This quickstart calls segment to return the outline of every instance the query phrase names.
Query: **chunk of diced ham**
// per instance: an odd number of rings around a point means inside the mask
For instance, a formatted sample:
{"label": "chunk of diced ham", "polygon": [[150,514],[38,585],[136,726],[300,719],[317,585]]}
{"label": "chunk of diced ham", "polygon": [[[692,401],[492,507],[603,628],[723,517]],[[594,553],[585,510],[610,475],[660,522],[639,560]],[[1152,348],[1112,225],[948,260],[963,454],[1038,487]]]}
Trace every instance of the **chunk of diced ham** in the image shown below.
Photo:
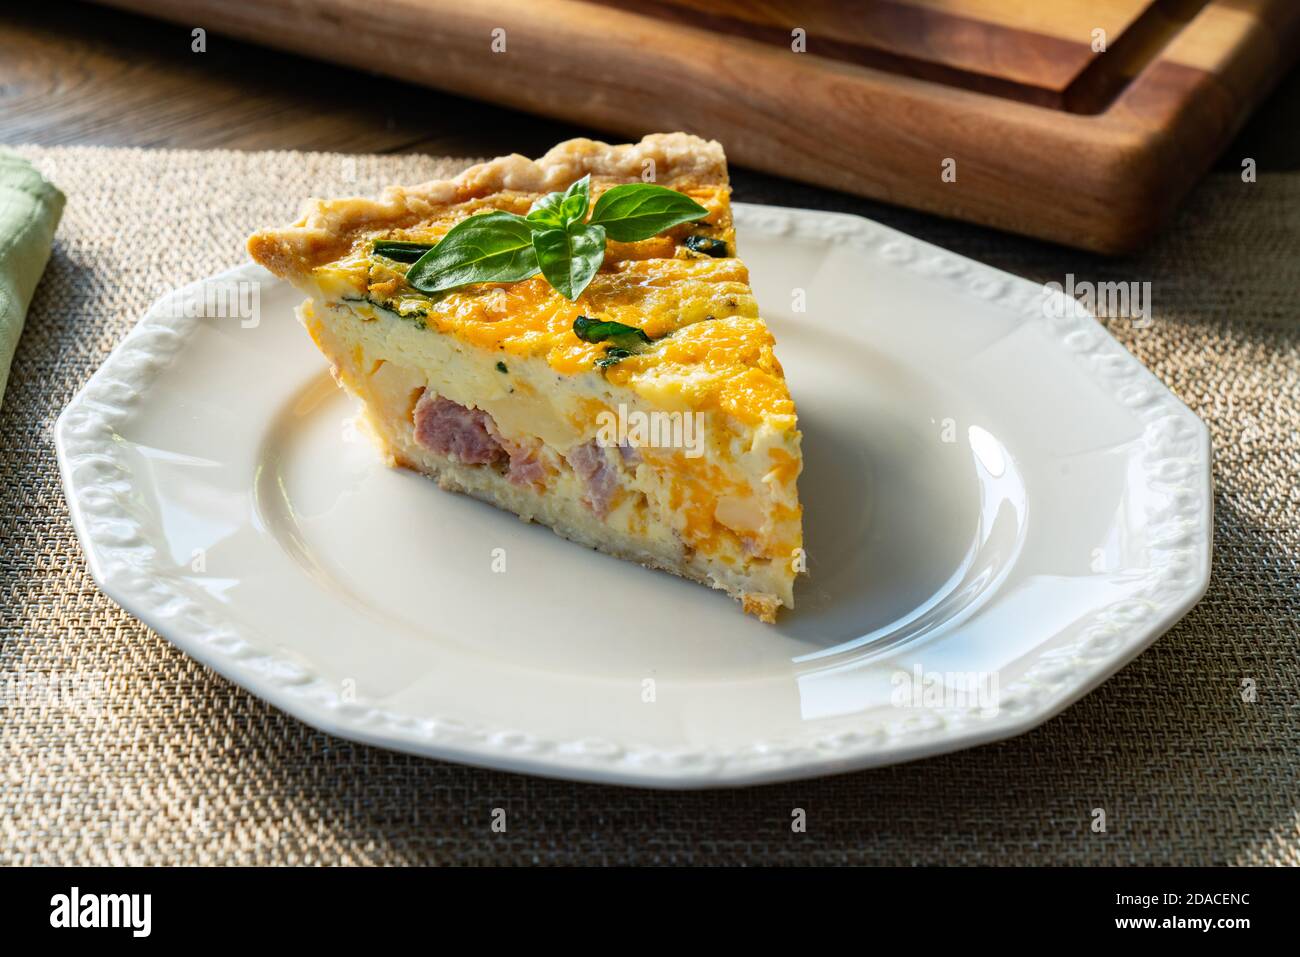
{"label": "chunk of diced ham", "polygon": [[535,453],[528,452],[520,455],[511,454],[507,476],[515,485],[545,485],[546,479],[546,468],[540,459],[536,457]]}
{"label": "chunk of diced ham", "polygon": [[[434,452],[452,457],[463,463],[481,465],[507,462],[506,476],[517,485],[546,485],[546,469],[537,449],[510,441],[500,433],[490,415],[483,410],[467,408],[449,399],[426,391],[417,402],[413,412],[415,440],[421,446]],[[605,516],[619,487],[618,469],[610,462],[605,450],[593,440],[575,447],[566,454],[567,461],[584,483],[586,502],[599,517]],[[632,451],[620,451],[626,459]]]}
{"label": "chunk of diced ham", "polygon": [[492,436],[507,453],[509,460],[506,476],[513,483],[520,486],[533,485],[542,486],[546,484],[547,471],[540,456],[540,443],[534,440],[533,444],[522,444],[507,437],[500,432],[494,421],[489,421],[488,428]]}
{"label": "chunk of diced ham", "polygon": [[566,455],[566,459],[586,485],[585,499],[595,513],[602,518],[608,513],[611,502],[619,486],[617,470],[609,463],[604,449],[593,440],[574,447]]}
{"label": "chunk of diced ham", "polygon": [[485,411],[470,409],[444,397],[426,391],[415,406],[413,417],[416,442],[425,448],[438,453],[451,456],[466,464],[490,464],[504,459],[507,453],[490,431],[492,419]]}

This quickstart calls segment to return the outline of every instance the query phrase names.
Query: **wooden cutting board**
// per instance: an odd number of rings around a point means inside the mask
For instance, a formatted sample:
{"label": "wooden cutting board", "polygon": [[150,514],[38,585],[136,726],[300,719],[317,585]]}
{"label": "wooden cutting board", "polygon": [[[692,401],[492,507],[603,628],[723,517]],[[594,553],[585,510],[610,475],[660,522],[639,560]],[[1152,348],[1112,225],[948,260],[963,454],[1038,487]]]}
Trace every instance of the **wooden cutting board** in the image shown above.
{"label": "wooden cutting board", "polygon": [[105,0],[112,5],[626,135],[681,129],[720,140],[735,164],[1100,252],[1132,251],[1152,235],[1300,51],[1300,0],[822,0],[473,0]]}

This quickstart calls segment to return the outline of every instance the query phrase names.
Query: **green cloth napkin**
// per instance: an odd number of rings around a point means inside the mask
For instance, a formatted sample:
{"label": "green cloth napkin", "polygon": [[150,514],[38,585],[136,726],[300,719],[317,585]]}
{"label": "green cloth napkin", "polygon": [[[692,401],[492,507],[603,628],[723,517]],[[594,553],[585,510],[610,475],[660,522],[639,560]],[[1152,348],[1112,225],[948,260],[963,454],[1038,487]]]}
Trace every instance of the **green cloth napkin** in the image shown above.
{"label": "green cloth napkin", "polygon": [[49,258],[53,236],[64,206],[65,197],[26,161],[8,151],[0,151],[0,404],[2,404],[11,361],[20,336],[30,299]]}

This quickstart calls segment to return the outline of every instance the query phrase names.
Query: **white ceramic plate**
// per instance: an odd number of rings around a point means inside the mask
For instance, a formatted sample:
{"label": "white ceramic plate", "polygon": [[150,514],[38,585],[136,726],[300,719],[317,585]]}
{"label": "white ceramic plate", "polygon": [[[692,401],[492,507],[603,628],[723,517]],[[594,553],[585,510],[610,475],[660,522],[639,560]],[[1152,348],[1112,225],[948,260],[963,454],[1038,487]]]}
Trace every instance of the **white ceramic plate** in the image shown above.
{"label": "white ceramic plate", "polygon": [[729,785],[815,775],[907,760],[1011,736],[1040,723],[1092,689],[1141,651],[1194,604],[1209,583],[1211,513],[1209,436],[1203,424],[1071,300],[1049,318],[1044,289],[854,216],[738,205],[739,244],[798,405],[807,467],[800,481],[811,575],[796,587],[797,611],[766,627],[719,593],[600,555],[406,472],[389,470],[350,425],[353,409],[291,313],[301,296],[257,267],[238,268],[159,301],[61,415],[56,439],[68,501],[94,577],[113,599],[182,649],[285,711],[336,735],[441,758],[552,776],[667,787]]}

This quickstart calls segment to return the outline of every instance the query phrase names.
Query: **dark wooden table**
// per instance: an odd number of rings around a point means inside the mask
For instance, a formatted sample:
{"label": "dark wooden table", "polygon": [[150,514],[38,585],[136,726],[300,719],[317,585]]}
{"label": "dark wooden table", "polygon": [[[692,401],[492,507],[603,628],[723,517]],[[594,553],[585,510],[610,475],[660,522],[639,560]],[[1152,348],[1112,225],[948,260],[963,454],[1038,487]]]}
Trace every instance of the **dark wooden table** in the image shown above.
{"label": "dark wooden table", "polygon": [[[389,153],[421,152],[472,157],[514,152],[537,155],[557,141],[575,135],[601,135],[599,130],[582,129],[312,60],[290,56],[208,33],[206,53],[192,53],[190,29],[94,6],[56,2],[12,7],[0,16],[0,143],[75,144],[177,148],[285,149]],[[1261,173],[1300,168],[1300,73],[1298,69],[1285,79],[1219,160],[1220,170],[1239,169],[1242,157],[1255,157]],[[739,170],[735,175],[738,198],[858,212],[928,237],[927,216]],[[971,226],[971,235],[989,234]]]}

